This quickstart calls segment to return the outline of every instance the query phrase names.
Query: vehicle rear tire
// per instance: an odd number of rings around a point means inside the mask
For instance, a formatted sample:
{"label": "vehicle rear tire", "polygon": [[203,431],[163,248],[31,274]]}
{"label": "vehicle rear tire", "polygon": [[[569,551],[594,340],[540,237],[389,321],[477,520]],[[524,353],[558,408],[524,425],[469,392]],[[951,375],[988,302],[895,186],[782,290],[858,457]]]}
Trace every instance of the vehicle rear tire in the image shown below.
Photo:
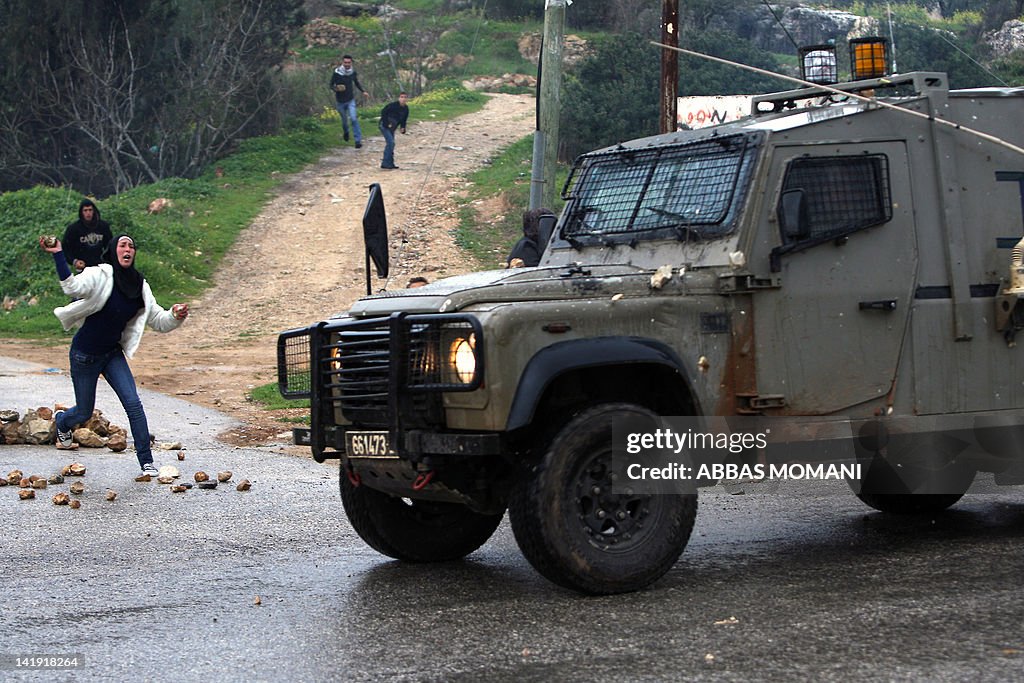
{"label": "vehicle rear tire", "polygon": [[688,542],[697,512],[697,493],[663,494],[612,493],[612,482],[616,476],[612,467],[612,419],[627,416],[656,421],[657,415],[638,405],[611,402],[590,408],[567,422],[555,435],[535,470],[518,485],[509,506],[511,526],[521,551],[539,573],[560,586],[591,594],[611,594],[638,590],[661,578],[675,563]]}
{"label": "vehicle rear tire", "polygon": [[912,491],[906,482],[887,460],[876,455],[868,464],[860,484],[860,489],[856,494],[861,501],[873,509],[889,514],[904,515],[924,515],[938,513],[954,505],[963,497],[973,481],[976,472],[964,466],[952,464],[943,470],[929,474],[931,486],[940,486],[941,493],[919,493]]}
{"label": "vehicle rear tire", "polygon": [[411,562],[440,562],[460,559],[482,546],[491,536],[501,521],[503,514],[479,514],[460,504],[407,499],[389,495],[362,485],[354,486],[349,480],[343,465],[340,477],[340,490],[343,507],[353,528],[366,543],[379,552],[395,559]]}

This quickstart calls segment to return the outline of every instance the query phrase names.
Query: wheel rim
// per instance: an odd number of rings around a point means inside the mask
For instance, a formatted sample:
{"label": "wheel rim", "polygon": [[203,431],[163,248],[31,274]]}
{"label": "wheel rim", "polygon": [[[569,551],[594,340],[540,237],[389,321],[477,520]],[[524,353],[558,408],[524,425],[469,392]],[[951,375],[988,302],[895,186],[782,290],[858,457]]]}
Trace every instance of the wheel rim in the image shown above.
{"label": "wheel rim", "polygon": [[631,492],[613,493],[617,478],[613,469],[611,449],[597,452],[589,458],[581,461],[570,480],[572,488],[573,511],[583,533],[591,545],[603,551],[612,553],[627,552],[646,541],[661,514],[663,505],[661,496]]}

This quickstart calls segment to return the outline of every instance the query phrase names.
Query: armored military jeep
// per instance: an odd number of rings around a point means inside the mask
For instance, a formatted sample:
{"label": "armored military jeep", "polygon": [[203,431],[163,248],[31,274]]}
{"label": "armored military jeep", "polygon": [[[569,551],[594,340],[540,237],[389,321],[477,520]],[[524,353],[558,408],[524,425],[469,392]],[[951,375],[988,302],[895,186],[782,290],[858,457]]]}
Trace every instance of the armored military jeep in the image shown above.
{"label": "armored military jeep", "polygon": [[[999,484],[1023,481],[1018,436],[1024,417],[1024,351],[1016,350],[1013,336],[1024,324],[1021,234],[1024,156],[1002,141],[1023,144],[1024,89],[949,90],[944,73],[916,73],[836,85],[841,92],[870,95],[871,103],[812,87],[755,97],[751,115],[734,123],[634,140],[579,157],[564,188],[565,210],[544,232],[546,249],[538,267],[475,273],[412,289],[366,296],[341,315],[280,334],[279,385],[284,396],[311,398],[311,426],[296,433],[317,460],[340,459],[340,497],[352,526],[369,545],[392,558],[424,563],[460,558],[487,542],[507,509],[516,540],[530,563],[549,580],[586,593],[631,591],[655,581],[674,564],[689,539],[697,509],[697,489],[658,494],[622,487],[611,444],[616,419],[670,416],[754,416],[842,423],[864,471],[853,489],[865,503],[884,512],[938,512],[959,500],[978,471],[994,472]],[[893,448],[895,434],[915,436],[915,449]],[[982,134],[968,135],[941,122],[960,123]],[[760,458],[755,447],[741,457],[749,464]]]}

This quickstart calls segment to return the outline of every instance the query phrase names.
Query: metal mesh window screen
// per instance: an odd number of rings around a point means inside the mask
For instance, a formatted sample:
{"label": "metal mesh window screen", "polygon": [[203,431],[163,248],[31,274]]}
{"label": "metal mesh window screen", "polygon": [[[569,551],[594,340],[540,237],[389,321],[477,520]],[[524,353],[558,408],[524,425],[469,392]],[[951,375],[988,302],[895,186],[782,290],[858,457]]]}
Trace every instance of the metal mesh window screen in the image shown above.
{"label": "metal mesh window screen", "polygon": [[283,390],[288,394],[308,394],[311,389],[310,358],[310,338],[307,334],[299,336],[294,336],[283,340],[282,352],[286,371],[286,385]]}
{"label": "metal mesh window screen", "polygon": [[891,220],[892,212],[887,156],[883,155],[861,155],[838,157],[797,159],[789,164],[782,191],[803,190],[809,234],[802,239],[822,239],[881,224]]}
{"label": "metal mesh window screen", "polygon": [[603,154],[584,159],[569,182],[566,198],[575,200],[563,232],[566,237],[602,236],[691,227],[719,233],[735,203],[742,185],[741,176],[749,165],[750,158],[748,142],[743,136],[731,136],[684,145],[643,150],[626,150]]}

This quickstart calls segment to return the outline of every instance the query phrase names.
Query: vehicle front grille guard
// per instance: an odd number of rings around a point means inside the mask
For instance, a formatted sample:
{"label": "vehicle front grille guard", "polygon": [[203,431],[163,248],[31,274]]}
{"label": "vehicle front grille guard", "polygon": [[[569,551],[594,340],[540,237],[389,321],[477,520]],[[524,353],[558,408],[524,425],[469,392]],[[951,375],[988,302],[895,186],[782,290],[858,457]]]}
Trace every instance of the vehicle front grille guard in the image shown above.
{"label": "vehicle front grille guard", "polygon": [[[280,394],[287,398],[309,398],[311,402],[311,444],[316,456],[328,446],[327,429],[336,426],[336,409],[356,428],[386,429],[391,433],[392,443],[399,444],[403,430],[411,428],[438,428],[444,426],[440,394],[473,391],[482,385],[484,373],[483,329],[475,317],[461,314],[439,315],[426,314],[414,315],[399,312],[388,317],[357,320],[325,321],[309,327],[290,330],[280,334],[278,342],[278,381]],[[444,340],[473,335],[475,343],[476,367],[469,382],[453,381]]]}

